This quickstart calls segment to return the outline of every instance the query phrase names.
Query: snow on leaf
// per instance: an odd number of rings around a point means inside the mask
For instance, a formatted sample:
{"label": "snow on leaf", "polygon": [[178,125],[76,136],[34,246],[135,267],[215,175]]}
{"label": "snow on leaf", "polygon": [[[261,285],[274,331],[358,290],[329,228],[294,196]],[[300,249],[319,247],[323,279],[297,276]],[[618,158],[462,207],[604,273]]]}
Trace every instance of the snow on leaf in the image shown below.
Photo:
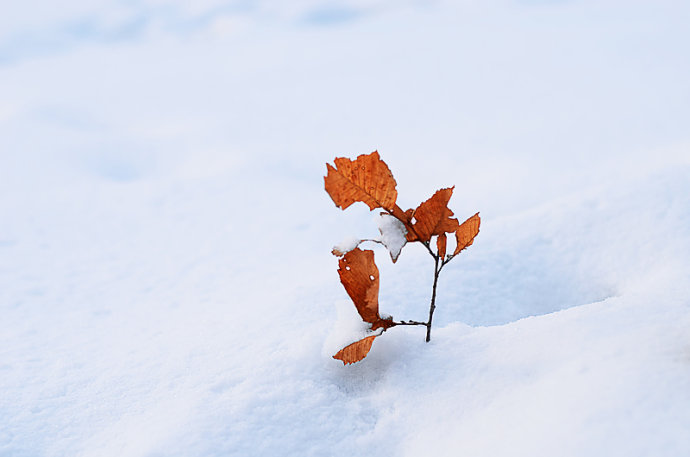
{"label": "snow on leaf", "polygon": [[392,211],[395,207],[397,197],[396,182],[388,166],[380,158],[378,152],[374,152],[367,155],[361,155],[354,161],[347,158],[338,158],[334,160],[335,168],[327,163],[327,175],[324,179],[325,189],[337,206],[344,210],[355,202],[361,201],[368,205],[370,209],[383,208]]}
{"label": "snow on leaf", "polygon": [[447,206],[453,191],[454,187],[437,190],[431,198],[420,204],[418,208],[412,214],[415,221],[412,227],[421,242],[428,242],[433,235],[440,235],[445,232],[452,233],[458,228],[458,223],[457,219],[450,217],[454,214]]}
{"label": "snow on leaf", "polygon": [[377,220],[378,229],[381,234],[381,241],[389,252],[394,264],[397,260],[399,255],[407,240],[406,241],[407,230],[402,222],[394,217],[383,212]]}
{"label": "snow on leaf", "polygon": [[334,359],[341,360],[345,366],[345,364],[351,364],[359,361],[366,357],[371,348],[373,341],[377,335],[371,335],[360,340],[345,347],[333,356]]}
{"label": "snow on leaf", "polygon": [[476,213],[461,224],[455,232],[457,245],[453,254],[454,256],[461,252],[464,249],[472,245],[474,239],[479,232],[479,229],[481,220],[478,213]]}
{"label": "snow on leaf", "polygon": [[359,246],[362,240],[355,237],[348,237],[340,242],[340,243],[333,247],[332,254],[339,257],[354,249]]}
{"label": "snow on leaf", "polygon": [[379,272],[374,262],[374,252],[371,250],[363,250],[356,248],[339,258],[339,267],[338,271],[341,282],[354,304],[362,318],[365,322],[374,323],[380,320],[380,316],[378,312]]}

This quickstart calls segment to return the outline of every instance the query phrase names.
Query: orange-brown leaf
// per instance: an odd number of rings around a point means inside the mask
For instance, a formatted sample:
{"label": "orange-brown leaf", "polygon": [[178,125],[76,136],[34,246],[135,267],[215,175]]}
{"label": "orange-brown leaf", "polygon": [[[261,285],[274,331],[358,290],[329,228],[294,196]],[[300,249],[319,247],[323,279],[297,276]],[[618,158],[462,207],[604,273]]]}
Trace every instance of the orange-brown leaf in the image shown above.
{"label": "orange-brown leaf", "polygon": [[476,213],[461,224],[457,229],[455,233],[456,237],[457,245],[453,254],[456,255],[464,249],[472,245],[474,238],[478,235],[481,220],[478,213]]}
{"label": "orange-brown leaf", "polygon": [[413,214],[416,221],[413,226],[413,230],[421,242],[428,242],[433,235],[439,235],[446,232],[451,233],[455,231],[458,227],[458,223],[457,219],[450,217],[454,215],[447,205],[452,194],[454,187],[437,190],[431,198],[420,204]]}
{"label": "orange-brown leaf", "polygon": [[374,261],[374,252],[371,250],[363,250],[357,248],[345,254],[339,261],[339,267],[338,271],[341,282],[349,295],[362,318],[365,322],[374,323],[381,319],[378,310],[379,272]]}
{"label": "orange-brown leaf", "polygon": [[443,260],[445,256],[446,252],[447,242],[447,237],[445,232],[437,236],[437,252],[440,259]]}
{"label": "orange-brown leaf", "polygon": [[374,152],[367,155],[361,155],[354,161],[347,158],[338,158],[334,160],[335,168],[327,163],[327,175],[325,179],[325,189],[338,207],[345,209],[355,202],[361,201],[368,205],[372,210],[378,207],[393,211],[397,198],[396,182],[386,163],[380,159],[378,152]]}
{"label": "orange-brown leaf", "polygon": [[337,353],[332,358],[340,360],[345,364],[351,364],[359,361],[366,357],[371,348],[373,341],[377,335],[373,335],[364,338],[343,348]]}

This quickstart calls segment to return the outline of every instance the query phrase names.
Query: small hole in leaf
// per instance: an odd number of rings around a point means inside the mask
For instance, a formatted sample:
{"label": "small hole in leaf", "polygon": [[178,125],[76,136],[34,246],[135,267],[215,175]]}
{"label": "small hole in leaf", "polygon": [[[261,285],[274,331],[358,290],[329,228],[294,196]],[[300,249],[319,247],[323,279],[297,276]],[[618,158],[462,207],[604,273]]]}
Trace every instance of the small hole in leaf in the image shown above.
{"label": "small hole in leaf", "polygon": [[349,271],[350,270],[351,270],[350,266],[346,266],[345,269]]}
{"label": "small hole in leaf", "polygon": [[411,223],[414,224],[416,224],[416,218],[413,216],[411,219]]}
{"label": "small hole in leaf", "polygon": [[372,281],[376,279],[375,278],[373,275],[370,275],[370,278]]}

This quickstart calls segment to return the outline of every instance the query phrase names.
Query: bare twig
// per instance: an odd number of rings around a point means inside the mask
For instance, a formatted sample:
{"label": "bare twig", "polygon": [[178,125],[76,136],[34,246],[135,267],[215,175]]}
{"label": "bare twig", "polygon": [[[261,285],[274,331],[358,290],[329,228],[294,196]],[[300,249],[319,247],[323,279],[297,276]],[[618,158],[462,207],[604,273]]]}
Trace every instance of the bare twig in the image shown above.
{"label": "bare twig", "polygon": [[423,322],[408,320],[409,321],[393,322],[394,326],[401,325],[413,326],[420,325],[427,326],[428,324],[427,322]]}
{"label": "bare twig", "polygon": [[[430,246],[430,241],[421,241],[419,235],[414,228],[415,227],[400,216],[404,213],[396,204],[395,210],[386,210],[385,213],[395,218],[401,222],[408,231],[415,235],[415,237],[423,245],[434,260],[434,279],[432,289],[432,294],[429,312],[429,317],[427,322],[408,321],[402,321],[398,323],[394,323],[394,325],[424,325],[427,329],[425,341],[429,343],[430,339],[433,316],[436,307],[435,303],[438,280],[440,273],[443,268],[454,256],[450,254],[445,260],[434,253]],[[361,240],[364,241],[377,241],[375,240]]]}
{"label": "bare twig", "polygon": [[430,341],[431,330],[433,315],[436,307],[435,303],[438,278],[443,264],[441,264],[441,268],[439,268],[439,257],[432,254],[434,258],[435,262],[434,271],[434,278],[432,290],[432,294],[429,312],[429,316],[427,324],[426,342]]}

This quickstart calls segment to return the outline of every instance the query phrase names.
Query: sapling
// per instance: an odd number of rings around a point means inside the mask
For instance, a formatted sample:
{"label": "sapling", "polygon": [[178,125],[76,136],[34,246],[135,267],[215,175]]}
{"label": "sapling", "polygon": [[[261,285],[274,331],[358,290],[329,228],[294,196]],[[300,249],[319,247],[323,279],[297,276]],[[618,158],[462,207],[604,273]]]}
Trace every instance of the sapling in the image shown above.
{"label": "sapling", "polygon": [[[355,202],[364,202],[371,210],[382,209],[378,228],[382,236],[378,239],[351,239],[334,248],[332,253],[340,258],[338,271],[341,282],[363,320],[370,324],[370,330],[375,333],[345,347],[333,356],[347,364],[362,360],[368,354],[374,339],[390,328],[401,325],[426,327],[426,342],[430,342],[438,281],[442,269],[463,250],[472,244],[479,231],[480,221],[479,212],[460,224],[447,205],[455,187],[440,189],[415,209],[402,210],[396,203],[397,197],[396,182],[386,163],[380,159],[378,151],[369,154],[361,155],[354,160],[339,157],[334,160],[335,167],[328,164],[325,179],[325,189],[337,206],[344,210]],[[367,241],[383,244],[389,252],[393,263],[397,261],[402,249],[407,243],[418,242],[424,246],[434,261],[434,274],[428,318],[425,322],[411,320],[395,322],[392,317],[381,318],[378,308],[379,273],[372,250],[361,250],[358,246]],[[447,254],[447,234],[455,234],[456,245],[452,254]],[[432,242],[435,238],[435,251]]]}

